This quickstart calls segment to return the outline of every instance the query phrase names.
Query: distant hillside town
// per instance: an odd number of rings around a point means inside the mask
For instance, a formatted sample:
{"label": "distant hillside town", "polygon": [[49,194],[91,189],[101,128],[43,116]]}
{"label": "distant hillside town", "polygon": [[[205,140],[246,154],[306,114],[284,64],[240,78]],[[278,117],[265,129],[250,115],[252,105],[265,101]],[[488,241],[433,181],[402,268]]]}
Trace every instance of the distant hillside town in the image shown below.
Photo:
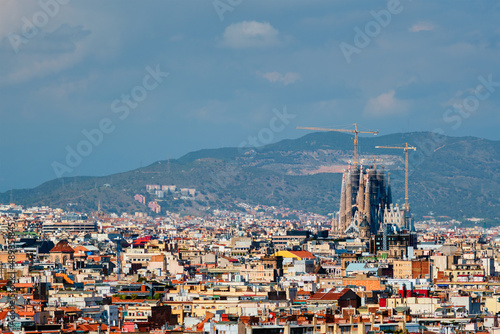
{"label": "distant hillside town", "polygon": [[[154,196],[155,200],[147,202],[147,207],[157,214],[161,212],[161,206],[158,202],[164,201],[170,194],[173,200],[193,200],[196,195],[196,189],[190,188],[178,188],[174,185],[146,185],[146,190],[149,194]],[[134,195],[134,200],[146,206],[146,196],[139,194]]]}

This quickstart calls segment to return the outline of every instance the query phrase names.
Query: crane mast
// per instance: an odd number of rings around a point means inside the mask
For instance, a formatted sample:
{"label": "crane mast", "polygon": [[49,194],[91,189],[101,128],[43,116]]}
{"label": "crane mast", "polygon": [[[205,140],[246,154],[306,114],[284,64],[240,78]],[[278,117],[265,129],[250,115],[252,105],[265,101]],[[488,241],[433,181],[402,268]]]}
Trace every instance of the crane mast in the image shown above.
{"label": "crane mast", "polygon": [[340,132],[353,133],[354,135],[354,165],[358,165],[359,163],[359,133],[373,134],[375,135],[379,133],[378,131],[359,131],[358,128],[358,124],[354,122],[353,127],[354,125],[354,130],[348,129],[332,129],[328,128],[308,127],[297,127],[297,129],[303,129],[317,131],[325,131]]}
{"label": "crane mast", "polygon": [[405,154],[405,210],[408,214],[409,210],[409,153],[408,155],[409,150],[413,150],[416,151],[416,147],[408,146],[410,145],[406,142],[404,147],[380,146],[376,146],[376,148],[391,149],[399,149],[404,150]]}

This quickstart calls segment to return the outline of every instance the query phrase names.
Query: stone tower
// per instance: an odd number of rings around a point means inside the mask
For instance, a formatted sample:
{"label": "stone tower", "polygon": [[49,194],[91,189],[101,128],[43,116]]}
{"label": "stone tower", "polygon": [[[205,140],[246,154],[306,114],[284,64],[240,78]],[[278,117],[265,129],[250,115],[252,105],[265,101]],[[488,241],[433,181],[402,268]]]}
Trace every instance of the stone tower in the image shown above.
{"label": "stone tower", "polygon": [[369,240],[371,236],[370,227],[366,216],[365,214],[359,226],[359,235],[360,239],[365,240]]}

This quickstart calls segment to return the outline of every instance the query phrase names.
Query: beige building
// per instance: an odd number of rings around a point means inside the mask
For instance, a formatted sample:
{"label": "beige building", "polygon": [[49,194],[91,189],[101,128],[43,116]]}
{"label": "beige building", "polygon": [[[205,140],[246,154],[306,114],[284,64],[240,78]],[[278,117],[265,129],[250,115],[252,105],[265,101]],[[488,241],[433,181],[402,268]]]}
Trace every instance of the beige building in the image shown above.
{"label": "beige building", "polygon": [[440,307],[441,303],[439,298],[419,297],[409,297],[407,298],[389,298],[386,300],[388,308],[392,308],[404,306],[410,308],[410,313],[414,315],[430,315],[434,313]]}
{"label": "beige building", "polygon": [[393,262],[393,277],[399,279],[413,278],[412,277],[412,262],[410,261],[400,260],[396,260],[394,261]]}
{"label": "beige building", "polygon": [[488,309],[488,313],[497,314],[499,311],[500,313],[500,296],[498,295],[489,297],[483,297],[484,305],[484,309]]}
{"label": "beige building", "polygon": [[459,257],[454,255],[434,255],[430,257],[431,259],[431,264],[433,268],[432,272],[433,276],[432,278],[435,279],[438,277],[438,273],[439,271],[443,272],[446,270],[451,269],[453,265],[457,263]]}
{"label": "beige building", "polygon": [[254,264],[252,263],[243,265],[240,270],[240,273],[244,279],[251,283],[268,283],[276,281],[275,272],[274,268],[269,268],[266,265],[259,262]]}
{"label": "beige building", "polygon": [[[2,267],[7,267],[9,262],[8,256],[8,252],[6,251],[1,251],[0,254],[0,262],[2,265]],[[28,260],[27,253],[23,253],[17,252],[15,254],[15,262],[23,262]]]}
{"label": "beige building", "polygon": [[149,317],[151,316],[151,305],[142,304],[144,305],[140,305],[128,306],[126,313],[123,318],[125,322],[147,322]]}
{"label": "beige building", "polygon": [[475,280],[475,277],[479,277],[484,276],[484,269],[480,265],[476,264],[456,264],[458,265],[453,265],[451,269],[443,271],[446,278],[453,282],[471,282]]}
{"label": "beige building", "polygon": [[159,253],[130,253],[126,252],[128,253],[123,253],[123,261],[127,263],[138,263],[143,264],[144,267],[147,267],[150,262],[151,262],[153,258],[157,259],[159,258],[163,258],[163,255]]}

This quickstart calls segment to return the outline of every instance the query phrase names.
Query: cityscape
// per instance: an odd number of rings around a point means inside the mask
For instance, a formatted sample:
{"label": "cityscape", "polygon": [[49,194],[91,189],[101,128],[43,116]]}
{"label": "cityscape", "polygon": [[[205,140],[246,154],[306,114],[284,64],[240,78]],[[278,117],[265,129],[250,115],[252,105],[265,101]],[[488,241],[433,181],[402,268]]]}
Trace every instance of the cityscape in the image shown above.
{"label": "cityscape", "polygon": [[24,1],[0,0],[0,149],[0,333],[47,334],[149,333],[250,334],[433,334],[500,333],[500,105],[498,61],[500,54],[499,3],[459,2],[280,0],[149,1],[48,0]]}
{"label": "cityscape", "polygon": [[[353,153],[354,165],[343,171],[339,210],[328,216],[272,206],[237,203],[238,211],[213,209],[198,217],[162,210],[155,200],[146,204],[144,195],[136,194],[133,198],[144,206],[145,211],[119,215],[103,213],[99,203],[97,212],[75,212],[49,207],[24,207],[13,203],[0,206],[4,249],[1,253],[3,297],[2,326],[13,331],[44,333],[51,332],[238,333],[422,333],[449,331],[494,333],[498,327],[500,268],[498,260],[500,227],[486,229],[478,225],[472,228],[450,227],[458,221],[437,221],[433,216],[419,222],[412,217],[408,196],[403,207],[393,203],[390,177],[380,168],[361,165],[357,145]],[[194,188],[178,188],[174,185],[145,185],[144,189],[158,199],[165,199],[165,193],[186,198],[197,195]],[[409,145],[402,149],[408,153]]]}

